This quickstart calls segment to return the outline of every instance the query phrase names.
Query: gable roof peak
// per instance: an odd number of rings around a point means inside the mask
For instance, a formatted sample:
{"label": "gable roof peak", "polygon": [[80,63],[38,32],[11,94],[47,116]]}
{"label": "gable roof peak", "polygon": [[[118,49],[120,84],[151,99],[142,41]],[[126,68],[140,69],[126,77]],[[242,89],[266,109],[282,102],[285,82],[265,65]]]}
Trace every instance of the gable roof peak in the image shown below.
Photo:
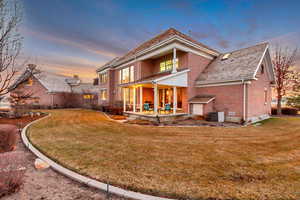
{"label": "gable roof peak", "polygon": [[[134,56],[140,52],[153,46],[159,43],[172,37],[173,36],[177,36],[197,45],[207,50],[216,55],[219,55],[219,52],[203,44],[187,35],[171,27],[171,28],[168,29],[160,33],[151,39],[144,42],[135,48],[134,48],[118,59],[113,63],[110,65],[118,65],[121,63],[127,62],[129,60],[133,58],[134,58]],[[102,66],[101,70],[104,69]]]}

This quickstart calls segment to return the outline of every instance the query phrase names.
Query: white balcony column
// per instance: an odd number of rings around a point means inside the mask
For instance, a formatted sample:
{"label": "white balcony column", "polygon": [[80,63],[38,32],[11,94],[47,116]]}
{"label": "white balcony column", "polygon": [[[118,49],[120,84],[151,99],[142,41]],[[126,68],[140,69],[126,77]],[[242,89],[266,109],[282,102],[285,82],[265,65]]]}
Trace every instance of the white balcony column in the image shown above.
{"label": "white balcony column", "polygon": [[176,73],[177,72],[176,65],[176,48],[173,48],[173,64],[172,73]]}
{"label": "white balcony column", "polygon": [[125,88],[121,88],[123,89],[123,111],[126,112],[126,99]]}
{"label": "white balcony column", "polygon": [[162,89],[162,97],[163,105],[162,105],[164,109],[165,107],[165,89]]}
{"label": "white balcony column", "polygon": [[133,112],[136,112],[136,87],[133,87]]}
{"label": "white balcony column", "polygon": [[158,88],[156,82],[154,85],[154,114],[157,114],[158,112]]}
{"label": "white balcony column", "polygon": [[140,104],[140,112],[144,111],[143,110],[143,88],[141,85],[139,90],[140,98],[140,102],[139,100]]}
{"label": "white balcony column", "polygon": [[172,89],[170,88],[166,89],[168,90],[168,98],[167,96],[168,100],[168,104],[171,104],[171,93]]}
{"label": "white balcony column", "polygon": [[177,106],[177,88],[175,85],[173,88],[173,114],[176,114]]}

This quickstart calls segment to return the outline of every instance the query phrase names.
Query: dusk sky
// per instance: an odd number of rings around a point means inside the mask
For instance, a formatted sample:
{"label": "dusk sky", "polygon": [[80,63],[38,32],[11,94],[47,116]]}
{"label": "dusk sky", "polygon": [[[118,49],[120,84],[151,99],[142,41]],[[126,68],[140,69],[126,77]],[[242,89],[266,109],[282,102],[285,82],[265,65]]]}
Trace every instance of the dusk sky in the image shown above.
{"label": "dusk sky", "polygon": [[22,0],[24,7],[24,18],[21,31],[24,37],[24,47],[23,56],[29,59],[30,63],[36,63],[41,69],[67,75],[77,74],[87,82],[96,76],[95,72],[96,68],[113,58],[122,55],[142,42],[171,27],[175,28],[182,32],[219,51],[224,52],[249,46],[262,42],[268,41],[274,44],[278,43],[283,46],[300,47],[300,1],[264,0],[218,0],[179,1],[175,0],[165,1],[152,1],[96,0]]}

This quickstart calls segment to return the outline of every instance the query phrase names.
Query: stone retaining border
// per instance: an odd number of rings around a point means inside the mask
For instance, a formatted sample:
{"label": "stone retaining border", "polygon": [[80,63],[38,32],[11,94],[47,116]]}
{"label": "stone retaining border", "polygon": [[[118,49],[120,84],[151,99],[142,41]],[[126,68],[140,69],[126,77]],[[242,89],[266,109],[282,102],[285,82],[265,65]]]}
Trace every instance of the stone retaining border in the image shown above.
{"label": "stone retaining border", "polygon": [[47,118],[51,116],[51,114],[30,123],[24,127],[21,133],[21,137],[23,142],[27,148],[39,158],[46,162],[56,171],[74,180],[87,185],[94,188],[99,189],[105,192],[109,191],[109,192],[119,196],[121,197],[125,197],[138,200],[173,200],[175,199],[163,198],[154,196],[126,190],[121,188],[117,187],[104,183],[98,181],[79,174],[64,167],[55,162],[42,153],[36,148],[31,144],[27,137],[26,132],[29,126],[30,126],[34,123]]}

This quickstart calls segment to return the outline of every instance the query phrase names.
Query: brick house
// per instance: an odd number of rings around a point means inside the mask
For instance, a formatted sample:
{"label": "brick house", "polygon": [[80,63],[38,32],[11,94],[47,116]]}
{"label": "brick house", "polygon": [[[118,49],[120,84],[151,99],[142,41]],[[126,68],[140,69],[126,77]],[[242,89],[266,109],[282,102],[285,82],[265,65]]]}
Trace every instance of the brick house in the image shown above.
{"label": "brick house", "polygon": [[241,122],[252,122],[267,118],[271,112],[271,87],[274,82],[274,74],[267,42],[250,47],[230,52],[222,53],[208,47],[175,29],[171,28],[137,47],[121,57],[111,60],[97,70],[100,90],[99,104],[122,104],[125,113],[129,115],[150,116],[205,115],[213,111],[224,112],[226,121]]}
{"label": "brick house", "polygon": [[70,77],[56,74],[44,71],[38,73],[34,73],[28,67],[16,80],[11,86],[10,91],[11,95],[20,93],[25,96],[29,96],[29,99],[26,98],[26,103],[39,107],[44,108],[65,108],[70,107],[74,108],[81,107],[89,107],[94,104],[98,104],[98,96],[99,92],[98,87],[88,83],[82,83],[78,76]]}

